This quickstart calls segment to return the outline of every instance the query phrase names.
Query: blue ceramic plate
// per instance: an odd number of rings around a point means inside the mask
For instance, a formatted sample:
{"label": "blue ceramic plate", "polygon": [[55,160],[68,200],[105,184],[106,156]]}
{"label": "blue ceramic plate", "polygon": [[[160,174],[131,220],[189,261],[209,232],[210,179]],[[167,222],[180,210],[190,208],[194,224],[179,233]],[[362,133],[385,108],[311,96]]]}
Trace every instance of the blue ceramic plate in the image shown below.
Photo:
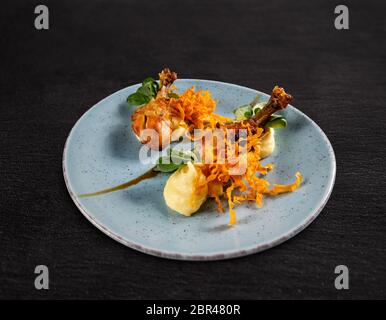
{"label": "blue ceramic plate", "polygon": [[[310,224],[321,211],[328,199],[333,187],[336,168],[334,153],[328,138],[314,122],[300,111],[291,106],[282,111],[289,123],[285,129],[276,129],[276,147],[274,153],[262,162],[273,162],[276,168],[266,176],[271,183],[293,183],[295,171],[301,171],[304,181],[295,192],[273,197],[265,197],[263,207],[259,209],[252,203],[244,203],[236,207],[237,217],[237,225],[228,227],[229,213],[218,214],[214,201],[208,200],[194,216],[186,217],[175,213],[168,209],[163,199],[163,190],[168,174],[161,174],[127,189],[97,197],[80,198],[76,195],[99,190],[123,183],[145,172],[151,167],[139,163],[138,155],[140,144],[132,133],[130,116],[134,108],[130,108],[125,102],[128,95],[134,92],[140,85],[134,85],[119,91],[101,101],[85,113],[74,126],[68,138],[64,149],[63,162],[64,177],[71,197],[84,216],[99,229],[112,238],[129,247],[150,254],[168,258],[190,260],[211,260],[233,258],[258,252],[275,246],[294,236]],[[175,81],[179,93],[192,86],[196,86],[196,90],[207,89],[218,102],[216,113],[232,117],[232,110],[237,106],[250,102],[259,93],[263,101],[270,97],[266,94],[247,88],[236,85],[214,81],[185,79]]]}

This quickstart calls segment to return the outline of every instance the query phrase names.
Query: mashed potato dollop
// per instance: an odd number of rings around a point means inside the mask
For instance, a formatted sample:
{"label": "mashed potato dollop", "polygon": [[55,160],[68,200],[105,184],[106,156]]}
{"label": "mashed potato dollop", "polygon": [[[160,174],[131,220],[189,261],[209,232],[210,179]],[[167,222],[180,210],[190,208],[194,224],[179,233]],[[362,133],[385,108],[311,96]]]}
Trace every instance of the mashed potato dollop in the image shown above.
{"label": "mashed potato dollop", "polygon": [[274,150],[275,146],[274,129],[272,128],[268,128],[267,132],[265,132],[263,136],[261,141],[260,152],[260,156],[261,158],[265,158],[272,154],[272,153]]}
{"label": "mashed potato dollop", "polygon": [[164,190],[164,198],[166,203],[169,208],[185,216],[190,216],[198,210],[207,197],[208,193],[208,187],[206,182],[206,178],[199,167],[194,165],[190,161],[186,165],[180,168],[170,176],[166,183]]}

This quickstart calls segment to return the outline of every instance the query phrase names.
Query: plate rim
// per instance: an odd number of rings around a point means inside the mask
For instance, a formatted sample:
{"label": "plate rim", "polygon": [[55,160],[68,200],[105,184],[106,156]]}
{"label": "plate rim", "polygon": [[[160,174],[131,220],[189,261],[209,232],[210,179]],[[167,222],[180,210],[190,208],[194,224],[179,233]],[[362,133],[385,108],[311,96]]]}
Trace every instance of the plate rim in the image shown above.
{"label": "plate rim", "polygon": [[[71,188],[66,167],[66,156],[70,140],[75,129],[86,115],[98,105],[112,96],[131,88],[139,87],[140,83],[131,85],[112,93],[96,103],[80,116],[71,129],[65,141],[62,158],[62,167],[64,180],[68,193],[78,209],[88,221],[92,223],[95,227],[114,240],[132,249],[154,256],[176,260],[201,261],[207,261],[231,259],[249,255],[267,250],[284,242],[295,236],[309,226],[321,212],[330,198],[335,183],[336,175],[336,157],[331,143],[327,136],[317,123],[300,110],[289,104],[290,108],[304,116],[321,135],[327,144],[329,153],[332,161],[332,177],[327,187],[327,192],[316,209],[299,224],[281,236],[274,240],[264,242],[260,244],[250,246],[244,249],[234,249],[220,253],[200,254],[195,254],[183,253],[155,249],[135,242],[126,240],[119,235],[110,230],[94,218],[79,201],[77,197]],[[260,94],[269,95],[265,93],[248,87],[235,84],[215,80],[199,79],[184,79],[177,79],[177,81],[194,81],[212,83],[223,85],[228,85],[250,90]]]}

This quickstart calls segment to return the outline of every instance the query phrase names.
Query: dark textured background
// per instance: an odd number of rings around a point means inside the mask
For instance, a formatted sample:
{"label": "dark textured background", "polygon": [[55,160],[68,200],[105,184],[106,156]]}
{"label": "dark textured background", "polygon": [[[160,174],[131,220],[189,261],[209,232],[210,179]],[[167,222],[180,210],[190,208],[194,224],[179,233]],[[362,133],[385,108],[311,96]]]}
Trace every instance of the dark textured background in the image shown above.
{"label": "dark textured background", "polygon": [[[350,30],[339,31],[334,28],[334,9],[341,1],[238,1],[117,1],[67,1],[43,1],[50,9],[50,31],[37,31],[34,27],[34,7],[41,1],[2,1],[0,12],[0,212],[0,298],[251,298],[386,298],[386,214],[384,161],[386,154],[385,141],[386,1],[344,1],[350,10]],[[330,139],[337,157],[337,179],[331,198],[320,216],[301,234],[279,246],[262,253],[227,261],[199,263],[166,260],[146,255],[124,247],[101,233],[82,216],[69,197],[63,179],[61,161],[64,142],[74,123],[87,109],[106,96],[159,71],[165,65],[177,70],[181,78],[213,79],[243,85],[267,92],[278,82],[296,97],[294,104],[318,123]],[[338,292],[334,287],[334,267],[343,263],[350,268],[350,290]],[[46,264],[50,271],[50,290],[34,290],[34,266]]]}

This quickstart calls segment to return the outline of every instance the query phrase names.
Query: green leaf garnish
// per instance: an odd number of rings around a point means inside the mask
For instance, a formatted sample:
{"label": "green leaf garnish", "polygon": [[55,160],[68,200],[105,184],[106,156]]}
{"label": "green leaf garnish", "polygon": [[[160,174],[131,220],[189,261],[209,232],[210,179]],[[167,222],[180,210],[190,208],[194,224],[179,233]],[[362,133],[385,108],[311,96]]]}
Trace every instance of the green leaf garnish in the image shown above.
{"label": "green leaf garnish", "polygon": [[143,81],[141,86],[138,88],[136,92],[128,96],[127,101],[130,104],[136,106],[141,105],[147,103],[153,98],[157,95],[157,93],[159,90],[159,85],[157,81],[150,77],[148,77]]}
{"label": "green leaf garnish", "polygon": [[167,156],[163,156],[158,159],[155,167],[154,170],[164,172],[170,172],[174,171],[183,166],[188,162],[195,162],[198,160],[196,155],[194,152],[174,149],[169,149],[168,154]]}
{"label": "green leaf garnish", "polygon": [[236,117],[236,120],[239,121],[248,119],[257,114],[263,108],[266,103],[264,102],[260,102],[262,103],[256,103],[255,105],[249,104],[243,105],[237,108],[233,111]]}
{"label": "green leaf garnish", "polygon": [[154,169],[155,171],[166,172],[172,172],[178,169],[178,168],[182,166],[180,165],[168,162],[170,161],[170,158],[166,156],[159,158]]}
{"label": "green leaf garnish", "polygon": [[268,121],[265,125],[265,127],[276,128],[282,128],[286,127],[287,123],[286,119],[283,116],[279,115],[272,115]]}
{"label": "green leaf garnish", "polygon": [[138,92],[134,93],[129,96],[128,95],[127,102],[130,104],[134,106],[136,106],[144,104],[150,101],[150,99],[149,97],[142,94]]}
{"label": "green leaf garnish", "polygon": [[265,106],[266,102],[261,102],[256,104],[252,107],[253,113],[253,115],[255,115],[259,113],[263,108]]}
{"label": "green leaf garnish", "polygon": [[178,99],[179,97],[179,95],[178,94],[173,92],[168,92],[170,93],[167,93],[168,98],[173,98]]}
{"label": "green leaf garnish", "polygon": [[252,108],[248,103],[247,105],[243,105],[237,108],[233,111],[235,115],[237,121],[239,121],[247,119],[252,116]]}
{"label": "green leaf garnish", "polygon": [[253,115],[253,111],[251,110],[247,110],[246,112],[245,110],[244,116],[247,120],[249,118]]}

